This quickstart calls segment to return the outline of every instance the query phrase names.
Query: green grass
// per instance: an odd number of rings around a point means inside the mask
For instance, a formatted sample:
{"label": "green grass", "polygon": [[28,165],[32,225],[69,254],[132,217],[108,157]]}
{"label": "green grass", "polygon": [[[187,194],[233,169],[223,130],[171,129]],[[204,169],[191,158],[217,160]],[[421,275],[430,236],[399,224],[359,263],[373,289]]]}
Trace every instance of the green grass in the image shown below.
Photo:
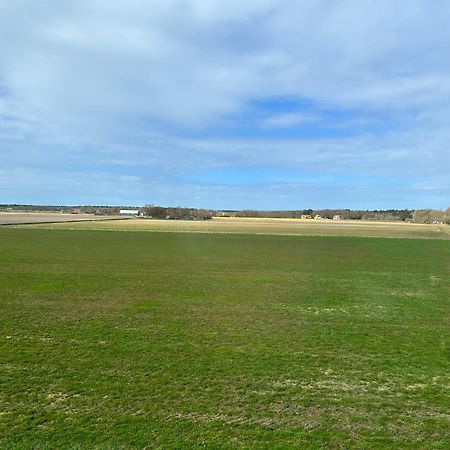
{"label": "green grass", "polygon": [[85,231],[1,228],[0,233],[0,448],[279,448],[376,448],[447,449],[450,444],[449,377],[450,245],[449,240],[223,234]]}

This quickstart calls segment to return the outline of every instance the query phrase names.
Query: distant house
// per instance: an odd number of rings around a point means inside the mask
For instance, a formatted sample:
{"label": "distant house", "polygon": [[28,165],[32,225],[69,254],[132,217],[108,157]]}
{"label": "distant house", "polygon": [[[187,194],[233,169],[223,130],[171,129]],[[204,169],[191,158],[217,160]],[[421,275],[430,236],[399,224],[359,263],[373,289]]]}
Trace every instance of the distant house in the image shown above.
{"label": "distant house", "polygon": [[333,216],[333,220],[341,220],[341,215],[339,214],[337,214]]}
{"label": "distant house", "polygon": [[323,218],[319,215],[315,215],[314,218],[315,220],[319,220]]}
{"label": "distant house", "polygon": [[120,215],[133,216],[138,216],[140,215],[140,211],[138,210],[120,210],[119,213]]}
{"label": "distant house", "polygon": [[312,219],[312,216],[308,214],[303,214],[302,216],[301,214],[301,219]]}

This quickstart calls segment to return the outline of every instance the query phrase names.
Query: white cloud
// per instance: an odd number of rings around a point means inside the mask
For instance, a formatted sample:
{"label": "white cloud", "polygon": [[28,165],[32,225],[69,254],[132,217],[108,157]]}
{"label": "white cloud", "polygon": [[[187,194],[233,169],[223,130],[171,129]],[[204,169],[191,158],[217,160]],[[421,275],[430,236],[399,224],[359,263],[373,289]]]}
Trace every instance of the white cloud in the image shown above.
{"label": "white cloud", "polygon": [[276,128],[291,127],[304,124],[310,124],[318,122],[320,120],[318,116],[314,114],[304,113],[281,113],[279,114],[275,114],[266,118],[262,120],[262,126],[272,128]]}
{"label": "white cloud", "polygon": [[439,2],[432,7],[425,1],[377,2],[236,2],[126,2],[82,1],[69,7],[57,2],[46,2],[47,7],[34,7],[25,15],[23,2],[10,2],[3,14],[0,64],[8,88],[34,111],[50,114],[55,121],[61,112],[64,117],[101,114],[114,117],[132,113],[146,113],[155,118],[185,124],[202,124],[238,110],[252,97],[287,95],[306,97],[337,104],[358,104],[368,107],[417,104],[442,101],[450,95],[448,79],[450,64],[445,56],[450,35],[443,25],[450,15],[445,3]]}
{"label": "white cloud", "polygon": [[[63,3],[53,0],[42,3],[0,0],[0,156],[4,164],[18,166],[24,159],[39,171],[60,167],[91,166],[95,174],[102,165],[122,166],[124,176],[137,164],[158,172],[179,174],[192,169],[235,165],[297,167],[309,170],[356,173],[405,174],[412,177],[440,177],[449,172],[450,61],[448,57],[450,8],[444,0],[352,1],[333,2],[322,0],[286,1],[203,1],[171,0],[148,2],[143,0],[121,1],[91,0]],[[330,138],[227,138],[226,130],[239,131],[252,111],[252,101],[276,98],[307,99],[314,105],[336,111],[352,111],[363,126],[353,135]],[[262,129],[289,129],[303,124],[324,123],[316,111],[270,111],[263,113]],[[370,116],[385,117],[386,131],[371,131]],[[222,126],[225,137],[212,138],[207,131]]]}

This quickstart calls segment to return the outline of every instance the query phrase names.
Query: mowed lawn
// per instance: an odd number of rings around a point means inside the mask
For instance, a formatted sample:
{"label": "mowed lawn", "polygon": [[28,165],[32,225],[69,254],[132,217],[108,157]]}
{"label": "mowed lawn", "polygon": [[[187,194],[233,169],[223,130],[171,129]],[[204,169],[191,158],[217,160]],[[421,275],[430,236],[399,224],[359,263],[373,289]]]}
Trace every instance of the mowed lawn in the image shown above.
{"label": "mowed lawn", "polygon": [[9,448],[323,448],[377,448],[446,449],[450,447],[449,353],[450,271],[450,240],[266,235],[92,231],[1,228],[0,233],[0,448]]}

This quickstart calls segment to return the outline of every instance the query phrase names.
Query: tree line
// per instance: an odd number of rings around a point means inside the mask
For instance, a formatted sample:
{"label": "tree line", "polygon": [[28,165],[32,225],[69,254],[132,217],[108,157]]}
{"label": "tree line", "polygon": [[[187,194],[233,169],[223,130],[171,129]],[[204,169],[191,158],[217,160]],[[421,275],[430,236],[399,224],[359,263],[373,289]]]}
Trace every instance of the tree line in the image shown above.
{"label": "tree line", "polygon": [[219,212],[219,215],[225,216],[244,217],[279,218],[295,218],[308,217],[313,218],[317,216],[326,219],[332,219],[336,217],[345,220],[394,221],[398,221],[420,223],[425,223],[450,224],[450,207],[445,210],[422,209],[420,210],[398,209],[374,210],[329,209],[310,209],[283,211],[259,211],[253,210],[225,211]]}
{"label": "tree line", "polygon": [[147,205],[143,208],[126,206],[73,206],[0,204],[0,211],[12,211],[35,212],[39,211],[73,213],[87,213],[99,215],[117,215],[121,209],[136,209],[143,212],[144,217],[157,219],[178,220],[208,220],[215,216],[230,217],[283,218],[319,217],[327,219],[339,218],[345,220],[403,221],[418,223],[425,223],[450,224],[450,207],[446,210],[420,209],[421,210],[398,209],[374,210],[330,209],[268,210],[211,210],[198,208],[174,207],[166,207],[154,205]]}
{"label": "tree line", "polygon": [[428,209],[418,210],[414,211],[413,216],[413,222],[418,223],[435,223],[450,224],[450,206],[446,211]]}
{"label": "tree line", "polygon": [[164,207],[152,205],[148,205],[143,208],[144,216],[151,218],[157,219],[184,220],[208,220],[213,218],[214,212],[210,210],[193,208],[175,207]]}
{"label": "tree line", "polygon": [[260,211],[252,210],[230,211],[225,211],[220,215],[231,215],[237,217],[250,217],[273,218],[296,218],[309,217],[313,218],[316,216],[326,219],[332,219],[338,216],[340,219],[361,220],[390,221],[412,221],[414,211],[406,209],[398,210],[394,209],[382,210],[362,210],[340,209],[300,209],[302,210],[278,211]]}

